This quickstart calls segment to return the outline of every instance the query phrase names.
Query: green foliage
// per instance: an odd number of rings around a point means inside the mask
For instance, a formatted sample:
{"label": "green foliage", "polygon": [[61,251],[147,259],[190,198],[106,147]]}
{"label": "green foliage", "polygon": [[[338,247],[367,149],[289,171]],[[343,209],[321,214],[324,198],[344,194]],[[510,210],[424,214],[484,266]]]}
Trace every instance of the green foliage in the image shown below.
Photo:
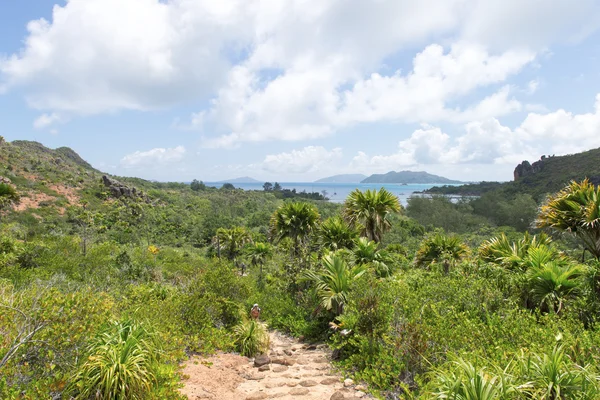
{"label": "green foliage", "polygon": [[197,181],[199,180],[195,179],[191,182],[190,187],[191,190],[196,192],[202,190],[206,190],[206,185],[201,181]]}
{"label": "green foliage", "polygon": [[500,264],[510,269],[522,269],[525,267],[527,258],[531,249],[535,249],[541,246],[549,246],[552,240],[545,234],[531,236],[527,231],[520,240],[511,242],[504,233],[485,242],[479,248],[478,253],[481,260]]}
{"label": "green foliage", "polygon": [[339,315],[343,312],[343,308],[346,303],[352,282],[360,277],[366,271],[362,266],[351,266],[345,261],[341,255],[332,253],[323,257],[322,264],[322,269],[315,271],[308,270],[304,272],[304,278],[312,283],[320,300],[320,304],[323,309],[333,312],[335,315]]}
{"label": "green foliage", "polygon": [[367,190],[363,192],[357,189],[350,193],[344,204],[344,218],[348,221],[350,225],[356,227],[361,230],[361,234],[371,240],[378,242],[382,241],[383,235],[391,228],[390,217],[391,214],[400,212],[401,208],[398,198],[384,187],[379,190]]}
{"label": "green foliage", "polygon": [[561,191],[555,195],[550,197],[548,200],[541,208],[537,223],[539,227],[549,227],[559,231],[569,232],[577,236],[582,242],[584,246],[596,259],[600,259],[600,187],[595,186],[587,179],[579,183],[574,181]]}
{"label": "green foliage", "polygon": [[270,230],[272,236],[275,241],[279,242],[284,239],[288,238],[292,240],[294,245],[294,254],[298,256],[300,246],[305,242],[310,234],[312,234],[318,225],[320,216],[317,209],[310,204],[301,202],[289,202],[279,207],[271,217]]}
{"label": "green foliage", "polygon": [[253,357],[259,354],[263,354],[267,352],[269,347],[269,336],[264,324],[258,321],[251,319],[245,319],[233,328],[233,335],[236,348],[242,356]]}
{"label": "green foliage", "polygon": [[562,310],[564,302],[568,299],[576,297],[581,293],[583,269],[579,265],[574,265],[568,262],[557,260],[549,261],[545,260],[527,271],[532,299],[542,310],[548,310],[558,313]]}
{"label": "green foliage", "polygon": [[347,224],[342,217],[337,216],[326,219],[321,225],[319,229],[319,243],[323,249],[334,251],[341,249],[352,249],[356,240],[358,239],[358,232]]}
{"label": "green foliage", "polygon": [[159,350],[152,334],[142,326],[132,321],[126,320],[113,323],[92,342],[88,350],[89,356],[74,379],[73,391],[76,398],[85,399],[89,398],[118,400],[131,399],[147,399],[157,384]]}
{"label": "green foliage", "polygon": [[458,236],[454,235],[447,235],[440,233],[435,233],[424,240],[421,245],[416,255],[415,261],[417,266],[424,267],[440,264],[443,266],[445,272],[448,273],[450,266],[468,255],[469,251],[468,247],[464,244]]}

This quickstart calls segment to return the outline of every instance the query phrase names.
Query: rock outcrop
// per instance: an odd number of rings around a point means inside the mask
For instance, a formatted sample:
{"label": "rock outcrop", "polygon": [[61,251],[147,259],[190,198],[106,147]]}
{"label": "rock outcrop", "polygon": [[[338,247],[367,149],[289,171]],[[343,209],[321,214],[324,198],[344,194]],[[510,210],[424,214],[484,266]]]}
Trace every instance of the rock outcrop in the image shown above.
{"label": "rock outcrop", "polygon": [[143,192],[139,191],[134,187],[130,187],[114,179],[109,178],[107,175],[102,176],[102,181],[105,187],[107,187],[110,192],[111,196],[117,198],[123,197],[130,198],[145,197]]}
{"label": "rock outcrop", "polygon": [[522,178],[539,172],[543,170],[546,159],[546,156],[542,156],[541,159],[531,164],[527,161],[524,161],[515,168],[514,173],[514,181],[517,181]]}

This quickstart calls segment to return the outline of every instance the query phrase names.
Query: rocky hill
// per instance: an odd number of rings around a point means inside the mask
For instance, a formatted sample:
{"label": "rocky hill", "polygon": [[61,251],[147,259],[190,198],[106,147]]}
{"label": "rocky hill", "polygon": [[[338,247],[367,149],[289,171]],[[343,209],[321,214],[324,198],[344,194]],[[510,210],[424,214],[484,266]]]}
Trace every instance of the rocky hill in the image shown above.
{"label": "rocky hill", "polygon": [[63,214],[68,206],[81,204],[82,198],[88,198],[91,191],[97,191],[99,187],[106,192],[108,196],[116,198],[123,196],[130,197],[144,197],[144,194],[129,183],[124,183],[97,170],[84,160],[73,150],[67,147],[51,149],[37,142],[20,140],[9,142],[0,137],[0,183],[10,186],[18,194],[9,201],[0,202],[0,208],[5,211],[33,211],[33,215],[38,218],[53,213]]}
{"label": "rocky hill", "polygon": [[479,195],[494,190],[498,190],[516,193],[529,193],[539,202],[546,194],[555,192],[560,190],[569,182],[573,180],[579,181],[587,178],[596,184],[600,184],[600,148],[579,153],[562,156],[542,156],[539,160],[532,163],[524,161],[515,167],[513,181],[501,183],[497,182],[484,182],[469,185],[436,187],[429,189],[427,193],[458,195]]}

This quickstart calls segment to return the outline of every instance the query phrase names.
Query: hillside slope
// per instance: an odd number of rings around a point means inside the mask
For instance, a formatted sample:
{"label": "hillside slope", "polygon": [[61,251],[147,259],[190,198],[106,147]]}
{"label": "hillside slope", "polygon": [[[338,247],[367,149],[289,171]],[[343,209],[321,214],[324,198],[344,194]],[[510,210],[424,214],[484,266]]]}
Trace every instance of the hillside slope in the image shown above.
{"label": "hillside slope", "polygon": [[399,172],[391,171],[385,174],[374,174],[361,181],[361,183],[407,183],[405,184],[413,183],[417,184],[440,183],[457,184],[462,182],[431,174],[424,171],[401,171]]}
{"label": "hillside slope", "polygon": [[497,190],[512,193],[524,193],[532,195],[539,202],[546,194],[556,192],[563,188],[569,181],[574,180],[579,181],[587,178],[596,184],[600,184],[600,148],[574,154],[562,156],[542,156],[540,160],[533,163],[524,161],[515,168],[514,175],[514,181],[501,183],[497,182],[484,182],[460,186],[433,187],[425,192],[433,194],[469,195],[480,195],[487,192]]}

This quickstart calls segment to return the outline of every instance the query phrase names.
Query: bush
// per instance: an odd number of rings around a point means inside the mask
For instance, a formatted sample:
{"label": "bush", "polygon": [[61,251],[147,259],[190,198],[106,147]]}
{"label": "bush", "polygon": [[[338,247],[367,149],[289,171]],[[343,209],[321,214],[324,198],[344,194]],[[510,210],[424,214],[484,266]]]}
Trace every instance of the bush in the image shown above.
{"label": "bush", "polygon": [[233,328],[234,341],[236,348],[242,356],[251,357],[260,354],[265,354],[268,350],[270,341],[268,333],[264,324],[252,319],[245,319]]}
{"label": "bush", "polygon": [[112,400],[138,399],[142,400],[147,398],[157,385],[159,350],[152,334],[144,327],[130,320],[113,323],[89,345],[89,356],[75,377],[72,390],[77,398],[86,399],[90,398]]}

